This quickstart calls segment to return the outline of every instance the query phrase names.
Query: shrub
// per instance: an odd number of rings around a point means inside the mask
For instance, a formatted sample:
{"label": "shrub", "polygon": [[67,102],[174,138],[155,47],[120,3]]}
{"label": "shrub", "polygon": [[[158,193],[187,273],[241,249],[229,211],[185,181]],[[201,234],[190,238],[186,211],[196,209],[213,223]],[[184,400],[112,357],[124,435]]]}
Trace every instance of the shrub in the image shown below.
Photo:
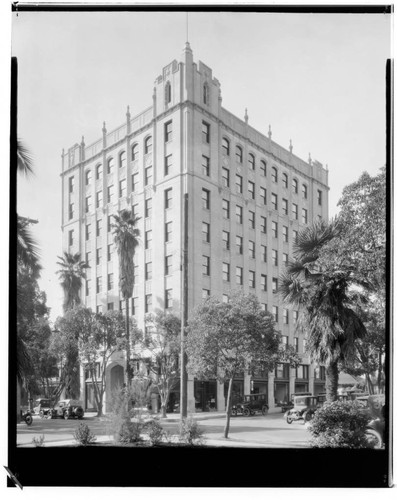
{"label": "shrub", "polygon": [[166,434],[158,419],[155,419],[148,423],[146,427],[148,432],[149,439],[152,445],[158,445],[166,436]]}
{"label": "shrub", "polygon": [[200,427],[197,421],[191,416],[187,419],[183,419],[180,425],[180,441],[187,444],[192,445],[203,445],[205,440],[204,435],[204,431]]}
{"label": "shrub", "polygon": [[316,448],[368,448],[372,446],[367,439],[366,434],[366,428],[371,418],[367,410],[363,408],[357,401],[335,401],[333,402],[326,402],[315,414],[311,422],[309,430],[312,435],[311,445]]}
{"label": "shrub", "polygon": [[44,444],[45,437],[44,434],[39,437],[33,437],[32,442],[36,447],[42,447],[46,446]]}
{"label": "shrub", "polygon": [[86,446],[96,441],[96,437],[91,431],[87,424],[83,423],[80,423],[78,427],[75,431],[74,434],[74,438],[77,443],[82,446]]}

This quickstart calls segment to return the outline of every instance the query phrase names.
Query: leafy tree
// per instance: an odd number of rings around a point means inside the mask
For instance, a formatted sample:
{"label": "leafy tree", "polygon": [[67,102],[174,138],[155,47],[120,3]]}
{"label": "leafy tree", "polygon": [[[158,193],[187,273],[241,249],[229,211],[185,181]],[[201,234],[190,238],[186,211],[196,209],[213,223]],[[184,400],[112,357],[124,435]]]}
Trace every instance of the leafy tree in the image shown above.
{"label": "leafy tree", "polygon": [[[149,373],[148,376],[151,382],[151,387],[157,388],[161,401],[161,409],[162,417],[166,418],[166,411],[170,393],[177,384],[179,380],[179,364],[181,321],[177,316],[163,311],[159,311],[147,317],[147,328],[145,337],[142,344]],[[147,359],[147,353],[150,353],[150,360]]]}
{"label": "leafy tree", "polygon": [[340,230],[337,222],[332,222],[328,224],[323,221],[319,221],[301,231],[294,246],[294,260],[287,267],[286,273],[281,277],[279,292],[285,302],[299,307],[300,311],[298,323],[298,328],[307,335],[307,349],[313,361],[326,365],[326,386],[327,400],[332,401],[337,398],[338,376],[338,362],[345,361],[353,358],[357,340],[364,337],[366,332],[364,324],[354,310],[354,304],[349,296],[348,290],[355,282],[354,276],[350,270],[340,269],[337,264],[327,263],[320,259],[322,250],[331,241],[339,236]]}
{"label": "leafy tree", "polygon": [[[209,298],[195,309],[189,319],[186,349],[188,357],[188,370],[201,378],[215,378],[222,383],[229,380],[224,437],[228,437],[230,424],[232,385],[236,373],[246,370],[272,370],[277,362],[284,361],[290,361],[290,352],[284,350],[280,344],[280,337],[275,329],[275,325],[272,315],[263,309],[256,296],[234,293],[227,304],[214,297]],[[291,361],[296,362],[297,358]]]}
{"label": "leafy tree", "polygon": [[128,385],[131,384],[132,377],[131,356],[130,340],[129,317],[129,300],[132,296],[134,281],[134,257],[136,248],[139,242],[140,231],[136,226],[139,219],[130,210],[124,209],[117,215],[113,215],[115,222],[112,226],[113,230],[114,240],[116,245],[119,258],[119,287],[126,304],[126,314],[125,318],[126,324],[126,372]]}

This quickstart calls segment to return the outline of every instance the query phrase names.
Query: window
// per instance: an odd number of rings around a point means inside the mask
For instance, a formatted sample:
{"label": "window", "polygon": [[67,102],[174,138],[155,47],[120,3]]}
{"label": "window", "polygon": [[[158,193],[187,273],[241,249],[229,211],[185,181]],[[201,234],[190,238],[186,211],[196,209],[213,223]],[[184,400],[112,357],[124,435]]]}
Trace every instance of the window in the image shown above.
{"label": "window", "polygon": [[228,200],[224,200],[223,198],[222,202],[222,206],[223,216],[224,218],[229,219],[230,217],[230,203]]}
{"label": "window", "polygon": [[243,239],[242,237],[237,235],[236,238],[236,244],[237,254],[243,254]]}
{"label": "window", "polygon": [[278,182],[278,174],[277,169],[276,167],[272,167],[271,172],[272,170],[271,178],[272,176],[272,180],[275,184],[276,183]]}
{"label": "window", "polygon": [[298,367],[296,367],[296,378],[301,379],[308,379],[309,377],[309,369],[308,365],[298,365]]}
{"label": "window", "polygon": [[[314,378],[316,379],[325,380],[326,378],[326,371],[324,366],[316,366],[314,369]],[[307,376],[306,378],[308,378]]]}
{"label": "window", "polygon": [[113,302],[109,302],[107,305],[107,310],[109,311],[113,311],[114,309],[114,304]]}
{"label": "window", "polygon": [[229,282],[230,280],[230,264],[228,263],[223,263],[222,267],[222,271],[223,281],[225,281]]}
{"label": "window", "polygon": [[203,241],[207,243],[211,242],[210,241],[210,224],[208,223],[203,222],[202,225],[202,229]]}
{"label": "window", "polygon": [[260,163],[260,171],[261,175],[266,176],[267,172],[267,168],[266,163],[264,160],[261,160]]}
{"label": "window", "polygon": [[111,203],[113,202],[114,194],[114,187],[113,185],[109,185],[107,189],[107,203]]}
{"label": "window", "polygon": [[308,194],[308,190],[307,185],[303,184],[302,185],[302,195],[304,199],[307,199]]}
{"label": "window", "polygon": [[72,177],[69,177],[69,194],[70,194],[74,192],[74,176],[70,176]]}
{"label": "window", "polygon": [[101,264],[102,258],[102,250],[101,248],[97,248],[96,251],[96,264],[97,266]]}
{"label": "window", "polygon": [[152,151],[152,137],[150,136],[146,138],[144,145],[144,153],[147,154],[151,153]]}
{"label": "window", "polygon": [[138,214],[138,204],[133,204],[131,208],[131,211],[132,215],[136,217]]}
{"label": "window", "polygon": [[243,161],[243,151],[241,147],[240,146],[236,146],[236,161],[241,164]]}
{"label": "window", "polygon": [[251,288],[255,288],[255,272],[250,270],[249,273],[249,287]]}
{"label": "window", "polygon": [[229,302],[229,298],[227,294],[223,294],[222,297],[222,301],[223,303],[227,303]]}
{"label": "window", "polygon": [[114,168],[114,159],[112,158],[110,158],[107,163],[107,173],[110,174],[113,172]]}
{"label": "window", "polygon": [[145,295],[145,313],[149,313],[152,312],[152,294],[149,294]]}
{"label": "window", "polygon": [[283,226],[282,230],[283,234],[283,241],[287,243],[288,241],[288,228],[287,226]]}
{"label": "window", "polygon": [[240,194],[244,193],[243,192],[243,180],[242,176],[238,175],[236,175],[236,192]]}
{"label": "window", "polygon": [[207,83],[204,83],[203,88],[203,103],[206,105],[210,104],[209,103],[209,87]]}
{"label": "window", "polygon": [[109,273],[107,277],[107,287],[108,291],[112,290],[114,285],[113,278],[113,273]]}
{"label": "window", "polygon": [[164,171],[164,175],[166,176],[170,174],[172,167],[172,154],[165,156]]}
{"label": "window", "polygon": [[267,290],[267,276],[263,274],[261,274],[261,278],[260,287],[262,291],[266,292]]}
{"label": "window", "polygon": [[275,322],[278,322],[278,306],[274,306],[272,307],[272,311],[273,317]]}
{"label": "window", "polygon": [[92,177],[92,173],[91,170],[87,170],[85,174],[85,183],[86,185],[90,185]]}
{"label": "window", "polygon": [[254,200],[255,198],[255,185],[252,181],[248,181],[248,193],[250,198]]}
{"label": "window", "polygon": [[230,232],[226,231],[223,231],[222,233],[223,249],[226,250],[230,250]]}
{"label": "window", "polygon": [[152,230],[147,230],[145,233],[145,249],[147,250],[152,248]]}
{"label": "window", "polygon": [[74,213],[74,203],[69,203],[69,210],[68,212],[69,220],[73,219]]}
{"label": "window", "polygon": [[253,259],[255,259],[255,242],[249,240],[248,245],[249,257]]}
{"label": "window", "polygon": [[306,353],[307,349],[307,339],[303,339],[303,352]]}
{"label": "window", "polygon": [[278,288],[278,279],[276,278],[272,278],[272,289],[273,293],[276,293]]}
{"label": "window", "polygon": [[166,105],[170,103],[171,101],[171,85],[169,81],[167,81],[165,87],[165,93],[164,97],[165,99],[165,103]]}
{"label": "window", "polygon": [[138,178],[138,174],[136,173],[131,175],[131,191],[134,192],[137,190]]}
{"label": "window", "polygon": [[292,211],[293,217],[296,221],[298,218],[298,205],[293,203],[292,206]]}
{"label": "window", "polygon": [[171,241],[172,241],[172,221],[165,223],[165,242],[167,243]]}
{"label": "window", "polygon": [[289,261],[289,257],[287,253],[283,253],[283,265],[286,267],[287,266]]}
{"label": "window", "polygon": [[152,184],[153,172],[152,166],[149,166],[145,168],[145,173],[144,184],[145,186],[150,185]]}
{"label": "window", "polygon": [[293,324],[296,325],[298,321],[298,311],[294,311],[296,310],[292,311]]}
{"label": "window", "polygon": [[323,205],[322,204],[322,192],[323,191],[319,190],[317,192],[317,201],[319,206]]}
{"label": "window", "polygon": [[[137,297],[133,297],[132,300],[131,310],[131,314],[132,316],[136,316],[138,313],[138,299]],[[120,301],[120,308],[122,311],[122,307],[121,306],[123,302],[123,304],[125,309],[125,301]]]}
{"label": "window", "polygon": [[88,296],[90,295],[91,281],[92,280],[88,279],[86,281],[85,291],[85,295]]}
{"label": "window", "polygon": [[149,198],[145,200],[145,216],[146,218],[151,217],[152,213],[152,198]]}
{"label": "window", "polygon": [[272,193],[271,197],[271,201],[272,207],[274,210],[277,210],[278,206],[278,198],[276,194]]}
{"label": "window", "polygon": [[242,224],[243,222],[243,207],[236,205],[236,217],[237,223]]}
{"label": "window", "polygon": [[169,255],[165,256],[165,264],[164,269],[165,275],[170,275],[172,271],[172,255]]}
{"label": "window", "polygon": [[230,154],[230,143],[228,139],[224,138],[222,140],[222,153],[227,156],[231,155]]}
{"label": "window", "polygon": [[202,266],[203,272],[204,275],[209,276],[210,276],[210,257],[206,256],[203,256]]}
{"label": "window", "polygon": [[98,180],[102,179],[102,165],[100,164],[99,163],[96,167],[96,180]]}
{"label": "window", "polygon": [[71,246],[73,245],[74,241],[74,230],[69,230],[68,235],[68,245]]}
{"label": "window", "polygon": [[282,199],[282,212],[284,215],[288,215],[288,200],[284,199]]}
{"label": "window", "polygon": [[99,237],[101,236],[102,228],[102,219],[98,219],[96,222],[96,236]]}
{"label": "window", "polygon": [[112,228],[112,223],[113,215],[108,215],[107,218],[107,232],[111,232]]}
{"label": "window", "polygon": [[297,194],[298,192],[298,183],[297,179],[294,178],[292,181],[292,187],[293,193]]}
{"label": "window", "polygon": [[272,249],[272,262],[274,266],[278,266],[278,251],[274,249]]}
{"label": "window", "polygon": [[202,155],[202,171],[203,175],[208,176],[210,176],[210,158],[204,155]]}
{"label": "window", "polygon": [[249,226],[251,229],[255,229],[255,212],[251,211],[249,211]]}
{"label": "window", "polygon": [[308,213],[307,209],[303,208],[302,209],[302,223],[307,224],[308,220]]}
{"label": "window", "polygon": [[102,195],[102,191],[98,191],[96,194],[96,208],[100,208],[102,204],[103,199]]}
{"label": "window", "polygon": [[170,188],[164,191],[164,207],[165,209],[169,209],[172,208],[172,188]]}
{"label": "window", "polygon": [[210,208],[210,191],[205,189],[202,189],[202,200],[203,208],[209,210]]}
{"label": "window", "polygon": [[267,247],[265,245],[261,245],[261,261],[265,263],[267,262]]}
{"label": "window", "polygon": [[126,179],[123,179],[119,181],[119,197],[125,197],[126,195]]}
{"label": "window", "polygon": [[283,324],[288,325],[289,323],[289,313],[288,309],[283,309]]}
{"label": "window", "polygon": [[85,212],[87,213],[91,211],[91,202],[92,198],[91,196],[87,196],[85,200]]}
{"label": "window", "polygon": [[255,170],[255,157],[251,152],[248,156],[248,161],[249,167],[251,170]]}
{"label": "window", "polygon": [[223,186],[229,188],[230,186],[230,172],[228,168],[222,167],[222,180]]}
{"label": "window", "polygon": [[268,204],[267,203],[267,192],[265,188],[261,187],[260,188],[260,195],[261,203],[264,205]]}
{"label": "window", "polygon": [[172,289],[166,289],[165,292],[165,308],[168,309],[172,308],[173,304]]}
{"label": "window", "polygon": [[102,278],[101,276],[96,278],[96,293],[98,294],[102,292]]}
{"label": "window", "polygon": [[206,289],[202,289],[202,299],[205,300],[209,297],[210,297],[210,290]]}
{"label": "window", "polygon": [[166,142],[172,141],[172,121],[169,121],[164,124],[164,136],[165,142]]}
{"label": "window", "polygon": [[86,252],[85,257],[85,262],[88,266],[89,268],[91,265],[91,252],[87,251],[89,252]]}
{"label": "window", "polygon": [[267,233],[267,221],[266,217],[262,216],[260,216],[260,228],[262,233],[265,234]]}
{"label": "window", "polygon": [[151,280],[152,278],[152,262],[149,262],[145,263],[145,280]]}
{"label": "window", "polygon": [[91,224],[86,224],[85,229],[85,238],[87,242],[90,238],[91,234]]}
{"label": "window", "polygon": [[124,151],[122,151],[119,156],[119,168],[122,168],[126,166],[126,152]]}
{"label": "window", "polygon": [[295,352],[297,352],[298,354],[299,350],[299,339],[298,337],[294,337],[294,346]]}
{"label": "window", "polygon": [[113,251],[113,244],[108,244],[107,247],[107,260],[109,263],[112,259]]}
{"label": "window", "polygon": [[135,161],[138,160],[139,156],[139,151],[138,144],[133,144],[131,148],[131,161]]}
{"label": "window", "polygon": [[283,173],[282,176],[282,186],[287,189],[288,187],[288,177],[286,173]]}
{"label": "window", "polygon": [[243,268],[240,267],[236,267],[236,284],[239,285],[243,285]]}
{"label": "window", "polygon": [[288,336],[281,336],[281,341],[282,349],[284,349],[285,350],[288,345]]}
{"label": "window", "polygon": [[272,234],[273,238],[277,238],[278,236],[278,223],[274,221],[272,221]]}
{"label": "window", "polygon": [[298,239],[298,231],[294,230],[293,231],[293,241],[296,243]]}
{"label": "window", "polygon": [[103,306],[101,305],[97,305],[96,308],[96,313],[98,314],[102,314],[103,312]]}
{"label": "window", "polygon": [[207,123],[203,121],[202,124],[202,141],[205,143],[210,143],[210,125]]}

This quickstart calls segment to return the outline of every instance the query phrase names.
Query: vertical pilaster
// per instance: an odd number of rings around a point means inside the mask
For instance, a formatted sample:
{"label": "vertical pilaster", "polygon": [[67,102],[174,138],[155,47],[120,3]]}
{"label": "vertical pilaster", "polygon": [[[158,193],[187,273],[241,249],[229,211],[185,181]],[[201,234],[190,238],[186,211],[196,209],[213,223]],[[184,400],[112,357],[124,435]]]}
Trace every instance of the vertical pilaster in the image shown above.
{"label": "vertical pilaster", "polygon": [[[294,375],[290,375],[289,392],[289,400],[292,400],[292,394],[296,393],[295,392],[295,386],[296,376]],[[291,369],[290,372],[295,373],[291,371],[295,369]]]}
{"label": "vertical pilaster", "polygon": [[218,382],[217,383],[217,410],[220,411],[225,411],[225,406],[224,387],[224,383]]}
{"label": "vertical pilaster", "polygon": [[312,362],[310,365],[309,363],[309,393],[310,391],[313,395],[314,393],[314,366]]}
{"label": "vertical pilaster", "polygon": [[195,413],[196,411],[195,407],[194,386],[194,379],[193,375],[189,374],[188,373],[187,384],[187,413]]}
{"label": "vertical pilaster", "polygon": [[246,371],[244,371],[244,395],[249,395],[251,391],[251,387],[250,382],[251,384],[251,378],[250,374]]}
{"label": "vertical pilaster", "polygon": [[274,372],[269,371],[268,376],[268,402],[269,408],[270,410],[275,408],[274,393],[274,385],[275,377]]}

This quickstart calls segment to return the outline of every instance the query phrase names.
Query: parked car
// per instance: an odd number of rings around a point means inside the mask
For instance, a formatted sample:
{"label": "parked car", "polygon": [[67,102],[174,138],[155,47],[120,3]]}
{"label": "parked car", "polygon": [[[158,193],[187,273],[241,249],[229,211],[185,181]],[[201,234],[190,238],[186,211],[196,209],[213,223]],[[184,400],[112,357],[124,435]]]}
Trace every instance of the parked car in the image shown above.
{"label": "parked car", "polygon": [[320,400],[318,396],[295,396],[294,401],[294,407],[286,412],[285,411],[284,417],[289,425],[294,421],[301,420],[305,423],[311,420],[318,408],[322,405],[322,401]]}
{"label": "parked car", "polygon": [[260,412],[265,416],[268,412],[269,408],[268,406],[267,395],[263,393],[259,393],[257,394],[245,395],[243,400],[233,405],[231,413],[233,417],[239,414],[246,416],[255,415],[255,413]]}
{"label": "parked car", "polygon": [[378,394],[376,395],[360,396],[355,399],[363,406],[368,409],[368,411],[372,418],[367,427],[366,433],[369,441],[373,443],[375,449],[380,449],[384,447],[385,441],[385,415],[386,411],[385,404],[385,394]]}
{"label": "parked car", "polygon": [[287,403],[282,403],[281,406],[281,412],[284,413],[294,407],[294,400],[295,396],[303,396],[305,395],[310,396],[313,394],[310,392],[303,392],[301,393],[297,393],[291,394],[291,400]]}
{"label": "parked car", "polygon": [[52,411],[52,418],[60,417],[65,419],[74,418],[82,419],[84,415],[84,412],[81,401],[70,399],[60,400],[54,407]]}
{"label": "parked car", "polygon": [[52,412],[53,401],[47,398],[38,398],[35,402],[35,407],[34,405],[33,410],[34,414],[38,415],[42,418],[51,418]]}

